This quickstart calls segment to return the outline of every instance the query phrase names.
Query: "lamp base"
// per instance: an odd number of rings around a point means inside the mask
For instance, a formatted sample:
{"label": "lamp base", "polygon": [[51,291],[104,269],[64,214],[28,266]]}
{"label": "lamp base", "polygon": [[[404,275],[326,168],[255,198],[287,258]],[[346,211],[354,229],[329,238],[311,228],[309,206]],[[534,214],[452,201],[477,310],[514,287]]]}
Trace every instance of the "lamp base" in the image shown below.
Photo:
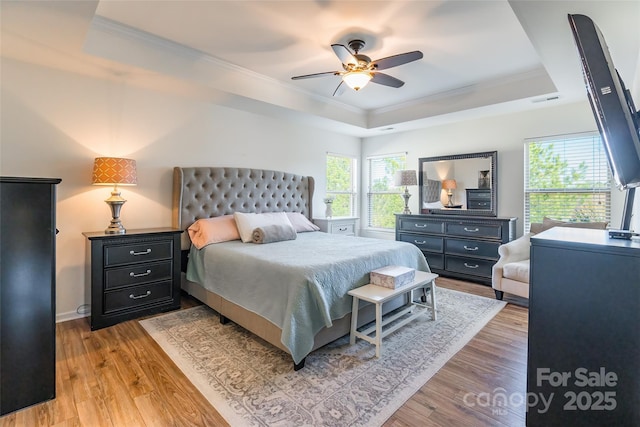
{"label": "lamp base", "polygon": [[411,214],[411,212],[408,206],[409,199],[411,196],[411,195],[408,191],[408,189],[405,185],[405,190],[402,196],[404,199],[405,204],[403,214]]}
{"label": "lamp base", "polygon": [[448,194],[448,201],[447,206],[449,207],[453,207],[454,205],[453,200],[452,202],[452,197],[453,195],[450,191]]}
{"label": "lamp base", "polygon": [[121,208],[121,207],[127,201],[120,196],[120,192],[116,189],[111,193],[111,197],[105,201],[109,206],[111,210],[112,214],[112,218],[109,226],[105,230],[105,234],[125,234],[126,230],[123,226],[119,217]]}

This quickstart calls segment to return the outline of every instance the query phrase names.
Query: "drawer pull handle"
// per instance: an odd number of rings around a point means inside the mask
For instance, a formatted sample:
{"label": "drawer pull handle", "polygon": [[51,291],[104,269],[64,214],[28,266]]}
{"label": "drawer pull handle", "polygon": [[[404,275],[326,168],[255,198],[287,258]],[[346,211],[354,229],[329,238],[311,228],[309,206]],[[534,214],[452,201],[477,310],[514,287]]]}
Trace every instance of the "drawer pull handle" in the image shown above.
{"label": "drawer pull handle", "polygon": [[464,231],[469,232],[477,232],[479,231],[479,227],[478,229],[477,227],[472,229],[470,228],[464,227]]}
{"label": "drawer pull handle", "polygon": [[419,245],[426,244],[426,241],[422,240],[424,241],[420,241],[414,240],[414,243]]}
{"label": "drawer pull handle", "polygon": [[130,251],[130,255],[137,256],[142,255],[146,255],[151,253],[153,251],[149,248],[145,250],[147,251],[137,252],[136,252],[132,250]]}
{"label": "drawer pull handle", "polygon": [[426,228],[427,226],[427,224],[424,224],[414,223],[414,226],[418,228]]}
{"label": "drawer pull handle", "polygon": [[146,270],[146,272],[137,274],[133,272],[130,272],[130,277],[134,277],[134,278],[146,276],[150,274],[151,274],[151,270]]}
{"label": "drawer pull handle", "polygon": [[346,226],[344,227],[338,227],[338,230],[341,231],[347,231],[348,228]]}
{"label": "drawer pull handle", "polygon": [[463,246],[465,250],[470,251],[477,251],[479,249],[476,245],[476,247],[469,247],[465,245]]}
{"label": "drawer pull handle", "polygon": [[133,295],[135,294],[130,294],[129,297],[131,299],[138,299],[145,298],[151,295],[151,291],[147,290],[145,294],[137,296]]}
{"label": "drawer pull handle", "polygon": [[469,264],[465,262],[464,265],[465,267],[474,269],[479,267],[479,265],[478,264],[472,265]]}

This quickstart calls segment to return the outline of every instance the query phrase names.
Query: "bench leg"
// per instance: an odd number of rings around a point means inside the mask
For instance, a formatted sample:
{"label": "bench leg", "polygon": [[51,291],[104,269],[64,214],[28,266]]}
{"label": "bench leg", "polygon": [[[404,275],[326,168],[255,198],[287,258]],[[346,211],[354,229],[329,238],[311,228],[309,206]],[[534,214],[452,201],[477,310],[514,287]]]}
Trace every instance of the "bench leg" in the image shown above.
{"label": "bench leg", "polygon": [[437,313],[436,292],[436,288],[435,281],[431,282],[430,290],[431,298],[432,318],[434,321],[437,320]]}
{"label": "bench leg", "polygon": [[376,307],[376,335],[375,339],[376,351],[376,357],[379,358],[381,353],[382,337],[382,304],[377,302]]}
{"label": "bench leg", "polygon": [[353,298],[352,307],[351,320],[350,341],[350,345],[351,345],[355,344],[356,340],[355,331],[356,333],[357,327],[358,310],[359,302],[358,304],[359,299],[358,298],[354,296]]}

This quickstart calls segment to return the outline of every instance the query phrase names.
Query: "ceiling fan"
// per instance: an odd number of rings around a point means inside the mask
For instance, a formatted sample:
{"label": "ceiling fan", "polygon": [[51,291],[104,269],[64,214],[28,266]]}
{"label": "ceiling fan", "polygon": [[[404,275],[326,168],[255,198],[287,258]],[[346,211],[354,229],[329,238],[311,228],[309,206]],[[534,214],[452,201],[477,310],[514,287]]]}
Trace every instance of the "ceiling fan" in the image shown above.
{"label": "ceiling fan", "polygon": [[332,96],[340,96],[344,91],[346,85],[357,91],[364,87],[369,81],[379,84],[396,88],[403,86],[404,82],[392,76],[379,72],[379,70],[383,70],[405,64],[423,58],[422,52],[418,51],[412,51],[387,57],[372,61],[368,56],[358,53],[365,46],[365,42],[359,39],[355,39],[348,42],[349,48],[341,44],[332,44],[331,46],[334,52],[342,63],[343,71],[334,71],[317,73],[297,76],[292,77],[293,80],[321,77],[331,75],[337,75],[342,76],[342,80],[334,92]]}

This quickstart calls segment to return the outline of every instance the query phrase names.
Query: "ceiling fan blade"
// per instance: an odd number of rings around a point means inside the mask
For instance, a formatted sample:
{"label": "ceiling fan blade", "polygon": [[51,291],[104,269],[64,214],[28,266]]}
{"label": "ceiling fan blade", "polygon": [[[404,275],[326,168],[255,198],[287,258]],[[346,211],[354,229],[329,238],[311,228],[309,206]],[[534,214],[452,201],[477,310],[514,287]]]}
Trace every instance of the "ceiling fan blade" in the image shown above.
{"label": "ceiling fan blade", "polygon": [[344,93],[346,86],[347,85],[343,83],[345,82],[341,80],[340,84],[338,85],[333,94],[334,97],[342,95]]}
{"label": "ceiling fan blade", "polygon": [[296,76],[292,77],[292,80],[296,80],[303,79],[319,77],[331,75],[338,75],[341,73],[337,71],[332,71],[330,72],[326,72],[316,73],[304,75]]}
{"label": "ceiling fan blade", "polygon": [[422,52],[418,51],[413,51],[404,53],[383,58],[373,61],[373,65],[376,69],[381,70],[391,68],[424,58]]}
{"label": "ceiling fan blade", "polygon": [[371,82],[379,84],[396,88],[401,88],[404,84],[404,82],[396,78],[389,75],[383,73],[375,72],[371,81]]}
{"label": "ceiling fan blade", "polygon": [[334,52],[341,62],[346,65],[349,64],[354,65],[354,66],[358,64],[358,60],[354,57],[350,50],[346,46],[339,44],[332,44],[331,46]]}

